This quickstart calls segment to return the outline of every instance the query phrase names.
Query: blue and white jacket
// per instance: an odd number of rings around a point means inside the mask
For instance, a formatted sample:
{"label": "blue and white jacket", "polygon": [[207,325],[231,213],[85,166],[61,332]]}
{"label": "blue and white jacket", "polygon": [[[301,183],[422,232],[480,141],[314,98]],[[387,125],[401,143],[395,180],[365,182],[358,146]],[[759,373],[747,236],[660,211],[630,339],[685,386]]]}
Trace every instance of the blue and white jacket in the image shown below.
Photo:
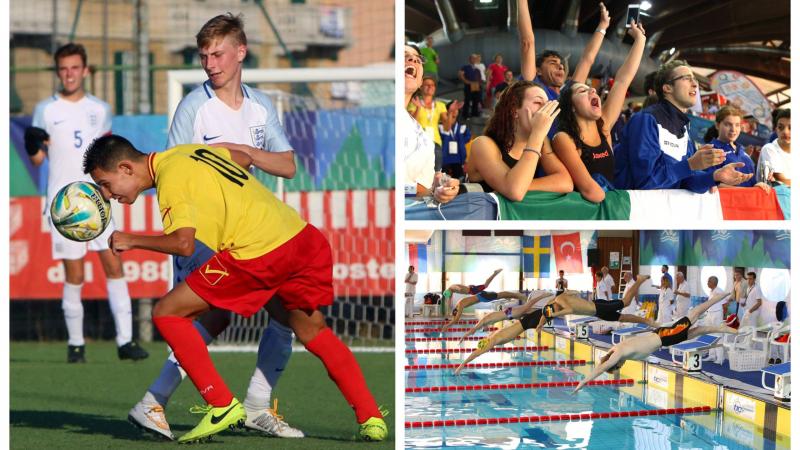
{"label": "blue and white jacket", "polygon": [[624,130],[619,144],[614,148],[615,158],[615,186],[619,189],[687,189],[696,193],[704,193],[715,185],[712,172],[694,171],[689,168],[688,159],[695,153],[696,149],[688,131],[689,117],[667,101],[662,100],[632,116]]}

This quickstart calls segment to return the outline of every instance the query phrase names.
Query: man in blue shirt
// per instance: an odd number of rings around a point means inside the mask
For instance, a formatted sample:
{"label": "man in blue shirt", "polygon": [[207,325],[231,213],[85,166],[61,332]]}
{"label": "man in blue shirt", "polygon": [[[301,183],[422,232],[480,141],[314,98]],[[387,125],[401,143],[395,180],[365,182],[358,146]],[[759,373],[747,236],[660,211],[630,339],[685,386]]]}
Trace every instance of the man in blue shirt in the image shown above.
{"label": "man in blue shirt", "polygon": [[462,113],[464,118],[475,117],[480,115],[480,109],[482,89],[481,84],[482,78],[480,70],[475,66],[478,62],[478,54],[471,54],[469,58],[469,64],[462,66],[458,74],[459,78],[464,85],[464,107]]}
{"label": "man in blue shirt", "polygon": [[615,186],[619,189],[687,189],[697,193],[703,193],[716,188],[717,182],[735,187],[752,178],[752,174],[746,174],[735,170],[744,166],[742,162],[729,163],[709,172],[704,171],[710,167],[721,165],[725,160],[725,152],[708,143],[697,150],[689,135],[689,119],[685,112],[696,103],[699,87],[690,67],[685,61],[674,60],[661,66],[656,74],[654,85],[659,101],[633,116],[626,126],[620,142],[614,149],[616,163]]}

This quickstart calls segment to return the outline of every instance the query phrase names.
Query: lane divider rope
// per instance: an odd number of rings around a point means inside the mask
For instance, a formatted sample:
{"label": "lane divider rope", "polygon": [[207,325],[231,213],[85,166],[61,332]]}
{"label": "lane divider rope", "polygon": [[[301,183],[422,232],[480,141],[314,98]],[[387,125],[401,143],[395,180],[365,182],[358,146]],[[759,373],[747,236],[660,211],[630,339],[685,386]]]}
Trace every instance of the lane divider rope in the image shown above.
{"label": "lane divider rope", "polygon": [[[478,349],[470,348],[451,348],[449,349],[406,349],[404,353],[411,354],[425,354],[448,353],[470,353]],[[495,347],[488,351],[492,352],[515,351],[540,351],[549,350],[548,346],[515,346],[511,347]]]}
{"label": "lane divider rope", "polygon": [[[405,330],[407,334],[412,333],[427,333],[442,332],[441,328],[421,328],[417,329],[407,329]],[[471,328],[449,328],[443,332],[446,333],[459,332],[465,332],[470,331]],[[491,327],[484,330],[485,331],[495,331],[499,329],[495,327]]]}
{"label": "lane divider rope", "polygon": [[[404,392],[409,393],[451,392],[454,391],[477,391],[490,390],[513,389],[526,389],[535,388],[539,389],[548,388],[574,387],[578,385],[579,381],[558,381],[556,382],[522,383],[498,384],[475,385],[453,386],[434,386],[406,388]],[[609,380],[593,380],[586,384],[586,386],[634,385],[634,379],[611,379]]]}
{"label": "lane divider rope", "polygon": [[596,413],[578,413],[535,416],[509,417],[466,419],[405,422],[405,428],[420,428],[462,426],[489,425],[516,423],[530,423],[564,421],[576,421],[619,418],[664,415],[707,413],[711,411],[711,406],[690,407],[631,411],[616,411]]}
{"label": "lane divider rope", "polygon": [[[586,365],[586,360],[581,359],[579,360],[562,360],[556,361],[552,360],[534,361],[504,362],[470,364],[465,367],[472,368],[489,368],[512,367],[548,366]],[[456,369],[461,364],[422,364],[420,365],[406,365],[404,370],[424,370],[447,369]]]}

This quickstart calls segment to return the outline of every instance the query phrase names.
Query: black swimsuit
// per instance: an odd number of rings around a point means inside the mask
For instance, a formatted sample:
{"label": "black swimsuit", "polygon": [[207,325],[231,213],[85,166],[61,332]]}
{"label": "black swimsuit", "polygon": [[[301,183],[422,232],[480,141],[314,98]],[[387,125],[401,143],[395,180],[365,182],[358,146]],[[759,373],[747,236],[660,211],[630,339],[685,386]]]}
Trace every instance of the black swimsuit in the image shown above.
{"label": "black swimsuit", "polygon": [[674,324],[666,327],[661,327],[653,331],[661,337],[662,346],[667,347],[678,344],[687,340],[688,338],[688,331],[692,324],[688,317],[684,316]]}
{"label": "black swimsuit", "polygon": [[542,309],[537,309],[532,312],[524,315],[519,319],[520,323],[523,327],[524,330],[533,329],[537,327],[539,323],[542,316]]}
{"label": "black swimsuit", "polygon": [[614,156],[607,140],[601,129],[599,122],[596,122],[601,141],[599,145],[595,146],[591,146],[581,141],[576,144],[580,153],[580,157],[582,161],[591,175],[599,174],[606,178],[609,182],[613,184],[614,178]]}
{"label": "black swimsuit", "polygon": [[615,300],[613,301],[594,301],[596,311],[595,316],[606,321],[618,321],[621,315],[619,311],[625,307],[624,302],[620,300]]}
{"label": "black swimsuit", "polygon": [[[501,156],[504,163],[511,169],[518,163],[518,160],[510,156],[507,152],[501,151]],[[494,192],[494,190],[484,179],[478,182],[486,193]]]}

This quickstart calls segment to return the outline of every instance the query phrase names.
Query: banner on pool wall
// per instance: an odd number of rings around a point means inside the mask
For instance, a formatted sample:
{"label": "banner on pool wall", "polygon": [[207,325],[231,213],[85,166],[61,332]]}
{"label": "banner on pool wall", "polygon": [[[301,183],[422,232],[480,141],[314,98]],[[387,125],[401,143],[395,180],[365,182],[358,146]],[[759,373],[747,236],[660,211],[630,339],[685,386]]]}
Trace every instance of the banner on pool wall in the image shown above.
{"label": "banner on pool wall", "polygon": [[664,230],[662,231],[641,231],[640,236],[640,264],[649,265],[730,266],[790,269],[790,232],[786,230],[698,230],[676,231]]}
{"label": "banner on pool wall", "polygon": [[[334,265],[333,269],[334,295],[342,297],[390,295],[394,292],[394,240],[392,191],[385,190],[367,191],[336,191],[286,194],[286,202],[297,210],[305,220],[317,227],[331,243]],[[30,299],[61,299],[64,276],[62,264],[52,259],[49,225],[42,214],[44,203],[43,196],[11,197],[9,212],[10,234],[9,270],[10,274],[10,298],[15,300]],[[125,252],[121,257],[132,298],[157,298],[166,293],[170,275],[168,257],[154,252],[136,250]],[[114,221],[119,230],[156,235],[162,231],[157,202],[154,196],[142,196],[132,205],[112,204]],[[85,262],[86,278],[82,294],[85,299],[107,299],[103,269],[95,252],[90,252]]]}

